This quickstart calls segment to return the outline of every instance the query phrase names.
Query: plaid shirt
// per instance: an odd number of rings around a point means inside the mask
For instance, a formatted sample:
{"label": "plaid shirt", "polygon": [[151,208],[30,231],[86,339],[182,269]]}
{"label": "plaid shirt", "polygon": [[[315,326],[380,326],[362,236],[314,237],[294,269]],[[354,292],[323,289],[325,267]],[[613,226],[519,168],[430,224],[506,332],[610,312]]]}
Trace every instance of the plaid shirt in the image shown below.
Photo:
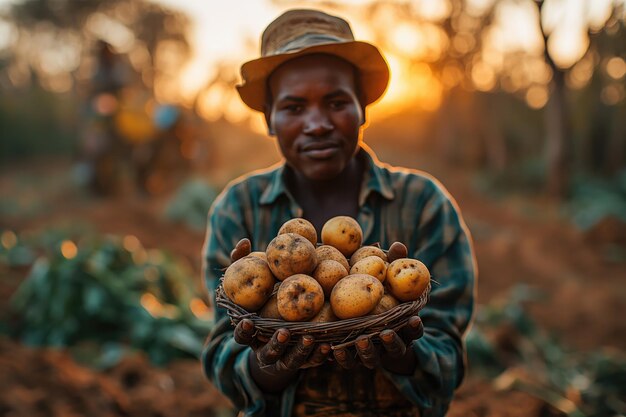
{"label": "plaid shirt", "polygon": [[[366,170],[360,193],[358,220],[364,232],[364,244],[378,243],[386,249],[395,241],[403,242],[409,250],[409,257],[419,259],[428,267],[437,283],[433,286],[429,302],[420,313],[425,327],[425,335],[411,344],[418,363],[415,373],[409,376],[393,374],[383,369],[344,371],[331,362],[320,367],[301,371],[299,379],[279,396],[267,395],[258,388],[251,376],[247,359],[249,347],[237,344],[233,338],[233,328],[224,310],[217,307],[215,314],[215,327],[208,339],[202,358],[204,372],[217,388],[226,395],[245,416],[333,415],[338,416],[395,415],[419,415],[423,417],[444,416],[454,392],[463,379],[465,364],[463,337],[471,320],[474,301],[476,264],[468,231],[452,198],[438,181],[423,172],[394,168],[379,162],[365,146],[358,154],[366,161]],[[264,250],[286,220],[302,216],[303,212],[285,185],[284,174],[289,168],[281,164],[266,171],[256,172],[232,182],[220,195],[211,209],[204,251],[206,285],[213,300],[222,269],[230,264],[229,253],[240,239],[246,237],[251,240],[253,250]]]}

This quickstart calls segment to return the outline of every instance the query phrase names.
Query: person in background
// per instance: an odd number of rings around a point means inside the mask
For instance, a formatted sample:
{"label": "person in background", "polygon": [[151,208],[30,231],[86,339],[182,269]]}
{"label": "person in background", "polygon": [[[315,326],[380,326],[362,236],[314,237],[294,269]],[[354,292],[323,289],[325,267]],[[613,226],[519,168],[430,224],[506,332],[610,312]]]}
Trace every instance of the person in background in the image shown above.
{"label": "person in background", "polygon": [[206,376],[246,416],[444,416],[465,371],[464,338],[473,314],[476,267],[471,240],[456,203],[440,183],[428,174],[382,164],[363,140],[367,106],[381,97],[388,86],[389,70],[385,60],[375,45],[355,40],[346,20],[315,10],[290,10],[278,17],[264,31],[261,42],[261,57],[243,64],[241,71],[243,82],[237,89],[245,105],[264,114],[269,133],[277,140],[284,161],[266,170],[255,172],[231,182],[212,205],[203,253],[205,281],[213,302],[221,273],[226,266],[253,250],[264,250],[286,220],[300,216],[310,221],[319,233],[325,221],[340,214],[356,218],[364,232],[363,244],[379,243],[382,248],[402,248],[396,256],[418,258],[428,267],[435,280],[427,306],[400,331],[382,330],[379,344],[365,336],[358,337],[354,348],[334,349],[305,335],[288,347],[291,335],[287,329],[278,329],[268,343],[256,341],[253,321],[243,319],[234,329],[224,310],[216,306],[215,326],[208,339],[201,359]]}

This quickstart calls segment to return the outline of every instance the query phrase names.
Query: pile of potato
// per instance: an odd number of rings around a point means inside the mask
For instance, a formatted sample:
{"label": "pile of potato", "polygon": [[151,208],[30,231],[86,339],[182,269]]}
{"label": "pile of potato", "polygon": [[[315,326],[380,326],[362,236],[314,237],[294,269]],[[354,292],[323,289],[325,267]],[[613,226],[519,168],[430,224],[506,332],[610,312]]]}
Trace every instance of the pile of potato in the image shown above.
{"label": "pile of potato", "polygon": [[347,216],[338,216],[326,221],[321,232],[322,245],[317,246],[317,232],[310,222],[301,218],[292,219],[286,222],[264,252],[254,252],[234,262],[225,272],[223,280],[224,293],[234,303],[251,312],[257,312],[260,317],[296,321],[327,322],[382,313],[404,302],[417,300],[427,288],[430,280],[430,273],[424,264],[416,259],[402,258],[389,263],[385,252],[376,246],[361,246],[363,234],[357,221]]}

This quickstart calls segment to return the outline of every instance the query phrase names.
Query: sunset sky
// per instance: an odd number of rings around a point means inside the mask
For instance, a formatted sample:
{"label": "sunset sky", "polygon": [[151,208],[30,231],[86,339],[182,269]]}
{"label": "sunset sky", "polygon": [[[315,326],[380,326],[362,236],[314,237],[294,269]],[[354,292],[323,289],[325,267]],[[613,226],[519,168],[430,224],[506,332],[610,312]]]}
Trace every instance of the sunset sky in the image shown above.
{"label": "sunset sky", "polygon": [[[323,1],[250,0],[210,1],[188,0],[150,0],[188,15],[191,22],[190,40],[192,49],[191,59],[182,67],[175,86],[169,88],[177,97],[163,96],[156,99],[190,103],[199,93],[199,113],[209,120],[224,116],[232,122],[249,118],[252,114],[239,100],[232,86],[214,85],[207,88],[207,83],[215,77],[218,65],[232,77],[238,77],[239,65],[258,56],[260,34],[265,26],[286,9],[301,7],[316,7],[342,16],[350,22],[357,39],[375,42],[384,52],[392,71],[390,86],[384,98],[377,104],[378,112],[393,111],[405,105],[416,105],[425,112],[438,109],[444,92],[462,77],[464,68],[453,68],[445,77],[433,73],[428,63],[436,60],[447,42],[457,49],[476,40],[456,36],[453,40],[446,39],[437,23],[450,12],[450,0],[416,0],[395,2],[410,5],[414,13],[422,18],[422,24],[388,13],[378,13],[376,26],[368,24],[364,15],[365,6],[374,2],[370,0],[338,0],[339,9],[333,10]],[[479,17],[488,6],[498,2],[494,25],[483,34],[483,50],[479,62],[474,63],[470,75],[474,88],[487,91],[495,87],[497,74],[503,71],[503,54],[518,50],[525,51],[530,58],[524,62],[523,74],[512,78],[511,85],[502,87],[508,92],[522,92],[528,105],[534,108],[542,108],[548,99],[547,85],[550,73],[543,60],[543,41],[541,36],[537,9],[532,0],[467,0],[471,14]],[[543,22],[550,34],[548,49],[554,60],[562,67],[568,68],[579,61],[588,48],[587,28],[600,29],[609,17],[611,4],[626,4],[626,0],[546,0]],[[134,39],[132,33],[121,25],[106,19],[96,24],[99,35],[123,52],[123,43],[130,48]],[[10,42],[10,29],[0,21],[0,50],[3,42]],[[615,66],[620,74],[626,66],[623,58],[616,57]],[[590,71],[582,66],[576,69],[582,81]],[[59,48],[72,48],[67,41],[56,39]],[[0,0],[1,8],[21,0]],[[385,46],[376,41],[382,36],[386,38]],[[380,27],[385,28],[385,32],[375,32]]]}
{"label": "sunset sky", "polygon": [[[154,0],[157,2],[188,13],[194,25],[192,39],[196,55],[185,71],[185,88],[194,89],[210,77],[214,62],[225,60],[237,63],[256,56],[260,34],[265,26],[284,10],[297,7],[324,7],[320,1],[291,1],[275,2],[283,5],[278,6],[267,0],[232,0],[228,2],[207,2],[191,0]],[[554,51],[556,59],[566,66],[577,60],[585,50],[584,27],[586,23],[599,27],[606,21],[612,0],[547,0],[550,14],[545,18],[549,27],[554,27]],[[468,0],[479,10],[492,1],[499,1],[502,5],[499,17],[502,23],[500,43],[503,48],[537,49],[541,47],[538,29],[533,23],[534,11],[529,2],[517,2],[506,0]],[[344,0],[339,3],[354,5],[347,11],[342,11],[342,15],[351,22],[356,37],[363,40],[371,40],[373,29],[364,26],[358,6],[372,1],[364,0]],[[447,0],[414,0],[413,2],[423,13],[434,17],[447,11]],[[405,32],[409,44],[420,41],[410,38],[411,34]],[[398,27],[398,38],[402,37],[403,27]]]}

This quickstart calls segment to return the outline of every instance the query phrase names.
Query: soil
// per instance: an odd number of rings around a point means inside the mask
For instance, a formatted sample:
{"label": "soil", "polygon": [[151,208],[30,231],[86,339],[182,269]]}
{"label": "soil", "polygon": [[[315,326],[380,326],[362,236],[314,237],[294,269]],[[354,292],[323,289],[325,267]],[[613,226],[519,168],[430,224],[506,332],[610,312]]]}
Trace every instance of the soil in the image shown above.
{"label": "soil", "polygon": [[[625,253],[615,226],[586,232],[577,229],[564,219],[554,201],[536,196],[489,199],[473,190],[464,173],[436,167],[431,172],[445,183],[460,206],[474,239],[479,269],[477,300],[480,305],[505,298],[516,285],[525,284],[541,292],[544,301],[527,304],[530,314],[541,327],[581,352],[600,348],[626,351],[626,323],[619,314],[626,308],[625,264],[610,253]],[[94,370],[76,363],[66,351],[29,348],[4,338],[0,343],[0,415],[10,417],[69,416],[197,416],[230,415],[228,402],[201,376],[199,364],[193,360],[178,361],[165,368],[156,368],[141,356],[130,357],[108,371]],[[198,290],[203,291],[200,275],[200,251],[204,238],[203,234],[164,220],[162,213],[168,196],[147,197],[123,195],[99,199],[80,192],[69,184],[70,160],[47,158],[4,168],[0,173],[0,194],[18,200],[27,209],[12,213],[0,213],[0,228],[20,232],[59,228],[81,222],[92,225],[98,232],[137,236],[146,248],[164,249],[188,261],[196,273]],[[458,392],[450,411],[449,416],[543,416],[558,415],[547,404],[527,393],[513,390],[497,390],[493,383],[470,374]],[[22,268],[0,271],[0,304],[4,306],[28,271]]]}

